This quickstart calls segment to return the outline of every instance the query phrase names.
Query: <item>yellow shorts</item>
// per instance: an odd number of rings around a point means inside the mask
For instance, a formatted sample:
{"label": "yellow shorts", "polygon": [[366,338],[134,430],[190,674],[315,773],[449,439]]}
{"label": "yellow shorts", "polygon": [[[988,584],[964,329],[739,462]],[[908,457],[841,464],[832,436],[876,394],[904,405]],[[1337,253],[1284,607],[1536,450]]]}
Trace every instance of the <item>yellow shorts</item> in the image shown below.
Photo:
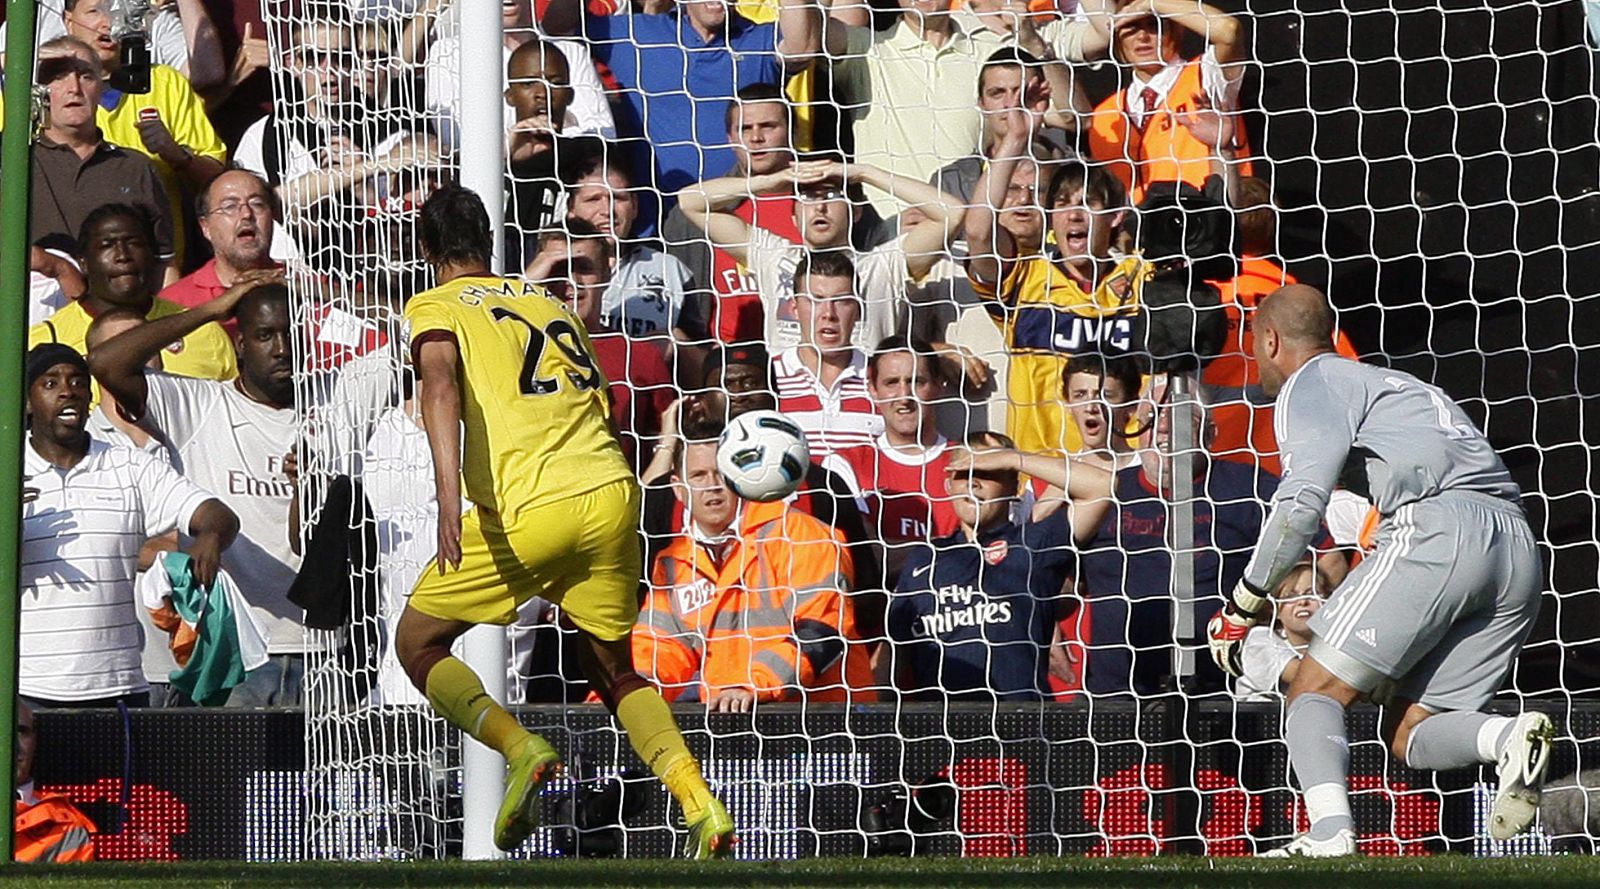
{"label": "yellow shorts", "polygon": [[642,559],[638,535],[641,504],[638,483],[624,478],[586,493],[520,511],[507,526],[498,513],[475,507],[462,518],[461,566],[440,575],[435,560],[425,568],[410,598],[410,605],[423,613],[442,620],[505,625],[516,620],[518,606],[536,595],[558,604],[575,625],[604,641],[625,639],[638,619]]}

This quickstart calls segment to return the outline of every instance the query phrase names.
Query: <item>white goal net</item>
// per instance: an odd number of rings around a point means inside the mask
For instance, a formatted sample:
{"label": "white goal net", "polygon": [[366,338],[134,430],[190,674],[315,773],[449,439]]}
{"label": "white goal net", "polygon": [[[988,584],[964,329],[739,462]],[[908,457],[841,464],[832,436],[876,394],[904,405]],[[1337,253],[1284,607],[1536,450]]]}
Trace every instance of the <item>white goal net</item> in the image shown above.
{"label": "white goal net", "polygon": [[[504,0],[505,46],[466,44],[456,18],[476,0],[268,0],[276,105],[267,131],[284,205],[284,243],[303,343],[301,393],[313,393],[330,369],[368,361],[390,375],[394,395],[381,413],[341,418],[305,411],[307,439],[341,443],[308,452],[307,526],[342,523],[352,534],[350,611],[337,630],[315,631],[306,670],[306,855],[342,859],[444,857],[462,852],[462,738],[435,716],[393,661],[392,625],[435,546],[431,459],[414,404],[399,307],[433,282],[415,243],[420,202],[472,157],[505,156],[505,272],[537,265],[563,289],[604,291],[598,329],[624,447],[642,473],[659,454],[661,412],[680,399],[707,407],[679,430],[708,437],[743,400],[718,394],[764,340],[777,407],[803,420],[839,482],[798,505],[850,542],[849,582],[828,608],[848,652],[814,670],[792,659],[749,713],[707,713],[732,669],[749,678],[772,650],[807,652],[798,557],[756,591],[765,605],[694,625],[683,615],[733,599],[712,577],[685,583],[661,566],[676,546],[696,548],[669,477],[646,479],[643,673],[666,687],[691,746],[740,827],[739,857],[890,854],[1252,855],[1304,826],[1284,752],[1276,682],[1247,696],[1209,672],[1202,627],[1241,572],[1257,537],[1277,456],[1247,347],[1250,308],[1291,279],[1324,289],[1337,311],[1345,352],[1437,383],[1480,423],[1516,477],[1548,571],[1543,611],[1496,709],[1542,708],[1559,726],[1552,799],[1540,830],[1506,844],[1489,840],[1485,822],[1494,772],[1419,773],[1389,758],[1372,708],[1352,712],[1352,793],[1363,850],[1376,854],[1543,854],[1589,840],[1600,711],[1600,611],[1593,395],[1600,391],[1600,222],[1595,43],[1580,2],[1224,3],[1208,33],[1173,27],[1198,4],[1159,0],[1152,39],[1177,62],[1142,72],[1121,50],[1096,49],[1087,18],[1103,5],[968,0],[951,16],[958,34],[935,51],[906,21],[935,5],[727,3],[724,31],[697,32],[706,3],[591,2],[573,33],[542,37],[562,55],[501,85],[462,83],[463,58],[511,54],[571,2]],[[1076,337],[1112,341],[1114,311],[1034,332],[1021,262],[1033,212],[1038,256],[1067,255],[1108,227],[1111,249],[1148,247],[1160,224],[1099,199],[1106,170],[1130,203],[1197,167],[1216,173],[1239,224],[1240,275],[1220,288],[1231,315],[1221,355],[1183,385],[1134,371],[1134,390],[1115,397],[1105,364],[1085,396],[1062,377]],[[859,456],[897,433],[894,403],[919,400],[950,443],[993,430],[1029,446],[1072,449],[1113,422],[1203,404],[1200,435],[1165,424],[1105,456],[1122,470],[1107,519],[1080,539],[1024,535],[974,554],[971,580],[913,597],[897,571],[923,541],[950,533],[940,464],[907,489],[907,459]],[[676,811],[584,683],[559,612],[536,599],[507,633],[508,699],[565,754],[567,776],[547,790],[546,824],[518,855],[665,855],[682,839]],[[839,224],[866,308],[856,331],[929,341],[951,385],[887,397],[882,366],[854,366],[824,385],[788,351],[790,301],[764,298],[793,284],[795,238],[818,251]],[[775,152],[802,166],[841,162],[849,182],[788,182],[788,193],[696,196],[713,221],[704,235],[683,188],[739,171],[757,189]],[[1001,204],[976,191],[998,160],[1006,102],[1028,106],[1033,135]],[[839,18],[807,61],[768,27],[799,9]],[[505,109],[507,141],[484,146],[458,136],[464,102]],[[1088,204],[1076,228],[1041,210],[1058,178]],[[1141,448],[1175,450],[1196,468],[1193,484],[1151,485],[1170,466]],[[966,668],[924,669],[918,650],[957,642]],[[996,259],[1011,299],[987,299],[974,262]],[[1333,540],[1358,541],[1365,504],[1328,519]],[[1219,149],[1203,145],[1210,103],[1235,130]],[[1024,479],[1015,519],[1050,499],[1040,482]],[[358,483],[350,506],[322,499],[339,476]],[[977,73],[989,87],[1017,74],[1020,98],[981,93]],[[832,224],[811,208],[842,198],[852,203]],[[936,247],[912,247],[929,225],[950,227]],[[931,183],[954,202],[929,201],[905,183]],[[968,244],[980,217],[991,244]],[[601,268],[578,267],[597,241]],[[1209,99],[1178,108],[1186,88]],[[773,611],[794,625],[769,633]]]}

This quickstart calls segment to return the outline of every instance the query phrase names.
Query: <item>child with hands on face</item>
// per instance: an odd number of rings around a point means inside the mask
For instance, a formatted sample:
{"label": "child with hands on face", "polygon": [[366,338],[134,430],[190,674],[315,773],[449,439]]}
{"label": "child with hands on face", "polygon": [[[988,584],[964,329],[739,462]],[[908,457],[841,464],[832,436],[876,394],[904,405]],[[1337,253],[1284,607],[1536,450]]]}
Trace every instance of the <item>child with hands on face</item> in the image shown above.
{"label": "child with hands on face", "polygon": [[1265,701],[1280,693],[1294,677],[1312,638],[1308,622],[1322,606],[1332,586],[1324,571],[1302,564],[1278,589],[1272,624],[1254,626],[1245,639],[1240,652],[1241,672],[1234,686],[1234,698],[1243,701]]}

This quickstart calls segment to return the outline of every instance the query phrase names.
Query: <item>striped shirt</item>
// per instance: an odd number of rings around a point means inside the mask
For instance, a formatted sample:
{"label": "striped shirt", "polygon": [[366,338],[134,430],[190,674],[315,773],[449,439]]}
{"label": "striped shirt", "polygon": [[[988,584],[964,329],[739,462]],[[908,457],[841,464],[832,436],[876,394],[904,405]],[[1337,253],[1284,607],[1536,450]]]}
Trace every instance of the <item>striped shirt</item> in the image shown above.
{"label": "striped shirt", "polygon": [[883,430],[883,424],[867,389],[867,357],[861,350],[854,350],[850,366],[841,371],[831,386],[824,386],[820,380],[800,359],[797,346],[778,353],[773,362],[773,376],[778,398],[778,410],[791,418],[805,432],[811,460],[818,463],[837,450],[860,445],[870,445]]}
{"label": "striped shirt", "polygon": [[134,584],[139,549],[146,540],[179,528],[188,531],[194,511],[212,496],[148,453],[91,440],[88,454],[72,469],[61,470],[36,453],[30,442],[24,456],[27,485],[38,490],[37,498],[24,505],[20,573],[19,691],[37,699],[64,701],[85,700],[139,692],[148,688],[141,665],[142,637],[135,610]]}

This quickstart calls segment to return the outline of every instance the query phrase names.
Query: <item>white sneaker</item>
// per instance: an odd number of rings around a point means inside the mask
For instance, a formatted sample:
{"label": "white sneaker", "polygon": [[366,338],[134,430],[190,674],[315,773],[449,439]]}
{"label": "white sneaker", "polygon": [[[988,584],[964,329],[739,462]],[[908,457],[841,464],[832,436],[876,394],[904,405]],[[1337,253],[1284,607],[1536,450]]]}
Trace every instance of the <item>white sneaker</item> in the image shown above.
{"label": "white sneaker", "polygon": [[1498,766],[1498,786],[1493,803],[1489,826],[1490,836],[1497,840],[1508,840],[1527,830],[1536,816],[1555,731],[1547,714],[1536,712],[1525,712],[1516,718],[1511,737],[1500,754]]}
{"label": "white sneaker", "polygon": [[1342,829],[1326,840],[1315,840],[1308,834],[1301,834],[1284,846],[1261,853],[1256,857],[1267,858],[1323,858],[1355,855],[1357,851],[1356,837],[1351,829]]}

